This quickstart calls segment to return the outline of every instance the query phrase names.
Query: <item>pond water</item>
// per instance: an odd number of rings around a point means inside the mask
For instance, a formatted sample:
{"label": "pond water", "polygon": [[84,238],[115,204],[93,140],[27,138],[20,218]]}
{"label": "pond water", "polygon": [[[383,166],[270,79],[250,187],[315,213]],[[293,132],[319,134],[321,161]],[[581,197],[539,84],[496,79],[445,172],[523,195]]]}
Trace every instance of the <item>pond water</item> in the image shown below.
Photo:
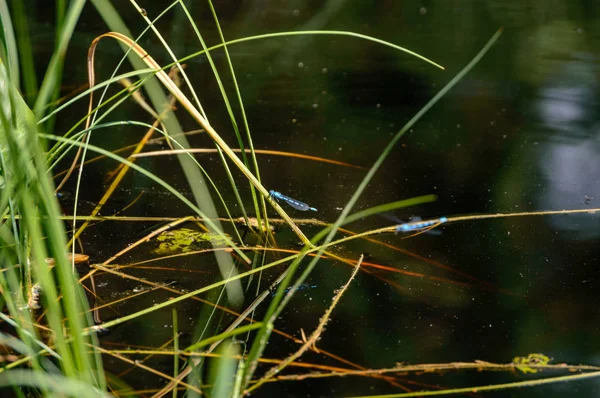
{"label": "pond water", "polygon": [[[325,2],[256,0],[215,4],[227,39],[278,31],[317,29],[352,31],[373,36],[418,52],[447,68],[442,71],[408,55],[368,41],[340,36],[313,36],[276,38],[233,45],[230,49],[256,148],[307,154],[369,168],[395,133],[434,95],[463,68],[501,26],[505,33],[480,63],[402,138],[361,198],[355,210],[425,194],[436,194],[438,201],[392,214],[401,219],[512,212],[600,208],[600,115],[598,108],[600,29],[597,6],[590,1],[386,1],[382,2],[330,0]],[[386,234],[376,238],[403,250],[398,251],[366,241],[355,241],[335,249],[343,257],[357,259],[360,253],[369,253],[366,262],[390,268],[364,267],[334,312],[318,347],[366,368],[387,368],[401,362],[410,364],[481,360],[502,363],[530,353],[544,353],[558,363],[599,365],[600,327],[598,257],[600,250],[600,216],[584,214],[523,217],[450,223],[439,228],[440,234],[424,234],[407,239],[402,235]],[[317,207],[319,221],[334,222],[367,170],[287,157],[258,155],[264,185]],[[323,259],[306,284],[317,287],[299,291],[275,327],[300,339],[299,329],[312,330],[338,288],[349,278],[350,266]],[[258,396],[339,396],[392,393],[405,391],[383,380],[347,377],[273,383],[257,391]],[[116,212],[143,190],[148,191],[127,214],[181,217],[187,210],[139,175],[130,175],[110,206]],[[197,57],[186,63],[212,124],[231,146],[236,142],[206,58]],[[172,312],[163,310],[117,329],[102,342],[156,347],[168,340]],[[470,372],[399,377],[399,383],[411,390],[519,381],[521,374]],[[98,260],[108,258],[150,226],[101,223],[84,236],[84,248]],[[217,268],[197,270],[194,258],[161,263],[166,269],[140,272],[146,278],[167,283],[176,280],[184,291],[218,279]],[[103,31],[90,4],[69,56],[78,61],[67,65],[67,84],[85,83],[85,53],[93,36]],[[490,396],[530,397],[599,396],[599,381],[591,380],[486,394]],[[171,13],[157,24],[180,56],[199,50],[191,30],[171,25],[175,18]],[[175,158],[144,159],[140,163],[185,192],[186,184]],[[93,137],[92,143],[113,149],[138,140],[143,132],[126,127]],[[95,203],[102,193],[104,173],[113,163],[94,164],[86,171],[84,199]],[[235,201],[216,154],[197,157],[221,187],[227,201]],[[218,42],[206,5],[194,3],[193,14],[210,44]],[[108,74],[122,55],[113,43],[100,47],[97,66]],[[201,304],[196,302],[180,307],[181,330],[193,334]],[[264,355],[281,359],[298,345],[275,335]],[[134,289],[137,284],[106,278],[99,289],[100,297]],[[391,224],[389,219],[374,217],[352,224],[349,228],[357,232]],[[114,116],[149,121],[133,103],[124,105]],[[344,367],[349,366],[311,351],[302,361]],[[279,245],[298,249],[292,233],[282,226],[276,235]],[[161,63],[167,59],[154,37],[141,42]],[[125,10],[126,20],[136,33],[145,25],[134,12]],[[123,377],[136,388],[156,387],[154,375],[145,380]],[[193,146],[213,148],[206,135],[189,137]],[[107,357],[107,367],[116,374],[128,366]],[[129,313],[148,301],[131,302],[115,310]],[[214,57],[221,71],[226,69],[225,58],[218,51]],[[149,257],[138,251],[122,261],[130,262]],[[188,130],[199,128],[183,114],[182,122]],[[161,10],[148,3],[145,10],[152,18]],[[72,125],[72,120],[59,120],[58,133]],[[309,238],[320,228],[304,226]],[[248,205],[251,197],[247,189],[240,194]],[[168,293],[156,293],[151,300],[168,298]],[[292,217],[306,217],[290,207]]]}

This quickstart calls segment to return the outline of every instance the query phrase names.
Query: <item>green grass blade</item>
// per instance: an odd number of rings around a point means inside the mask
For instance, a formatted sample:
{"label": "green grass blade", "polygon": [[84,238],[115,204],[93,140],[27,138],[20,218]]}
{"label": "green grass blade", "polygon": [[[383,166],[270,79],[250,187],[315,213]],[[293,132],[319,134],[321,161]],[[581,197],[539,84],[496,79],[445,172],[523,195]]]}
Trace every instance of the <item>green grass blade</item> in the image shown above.
{"label": "green grass blade", "polygon": [[70,5],[59,35],[59,40],[55,51],[49,63],[41,86],[33,108],[35,114],[38,119],[42,118],[46,108],[54,92],[59,88],[61,77],[59,74],[62,69],[67,50],[67,48],[82,10],[86,2],[85,0],[73,0]]}
{"label": "green grass blade", "polygon": [[[1,125],[0,134],[4,176],[9,178],[13,185],[14,201],[13,217],[19,216],[18,234],[15,235],[22,269],[28,270],[32,268],[44,294],[45,316],[49,326],[54,331],[56,350],[62,359],[60,364],[65,376],[71,377],[89,385],[104,388],[103,370],[92,365],[88,351],[90,340],[82,335],[82,331],[88,319],[80,317],[87,307],[87,303],[69,263],[65,251],[65,230],[58,217],[60,211],[48,176],[45,169],[44,151],[37,135],[35,117],[22,98],[7,77],[6,70],[0,62],[0,102],[2,106],[0,113]],[[21,309],[17,308],[11,315],[22,322],[21,326],[30,331],[29,321]],[[46,264],[45,260],[50,254],[55,260],[55,269],[51,272]],[[69,340],[63,332],[63,326],[71,333]],[[60,288],[62,299],[58,300],[57,286]],[[3,256],[9,254],[4,250]],[[66,324],[62,323],[66,317]]]}
{"label": "green grass blade", "polygon": [[[314,35],[335,36],[344,36],[369,41],[406,53],[424,61],[440,69],[444,70],[444,67],[433,61],[419,54],[398,45],[370,36],[348,31],[326,30],[308,30],[306,31],[295,31],[277,32],[245,37],[237,39],[230,40],[225,43],[221,43],[208,48],[207,51],[212,51],[221,48],[226,45],[229,46],[255,40],[261,40],[273,38],[292,36]],[[180,60],[181,63],[204,53],[206,51],[202,50]]]}
{"label": "green grass blade", "polygon": [[14,385],[26,386],[45,390],[53,394],[49,396],[63,396],[87,398],[109,398],[113,396],[100,389],[92,387],[88,384],[72,378],[62,376],[59,374],[50,374],[40,371],[18,370],[10,370],[0,374],[0,387],[5,387]]}
{"label": "green grass blade", "polygon": [[[178,3],[187,17],[196,35],[196,37],[204,50],[206,56],[214,75],[221,94],[240,147],[244,148],[236,121],[227,95],[218,71],[209,51],[206,51],[207,47],[204,40],[186,6],[182,1]],[[155,27],[154,23],[160,16],[151,22],[147,16],[144,17],[155,34],[159,39],[179,70],[191,93],[195,103],[205,120],[210,120],[204,111],[195,89],[184,70],[166,41]],[[247,225],[249,225],[247,213],[229,166],[224,157],[221,148],[217,145],[217,149],[222,160],[221,164],[224,168],[233,191],[240,210],[245,220]],[[241,156],[246,168],[248,164],[245,152],[242,152]]]}
{"label": "green grass blade", "polygon": [[[32,105],[36,94],[38,90],[38,83],[35,68],[34,57],[29,30],[27,14],[25,11],[25,2],[20,0],[12,0],[12,7],[14,18],[17,41],[18,51],[20,55],[20,63],[22,71],[22,86],[18,85],[23,91],[24,98],[28,105]],[[29,4],[29,8],[33,6],[33,4]],[[32,12],[31,8],[28,12]]]}
{"label": "green grass blade", "polygon": [[17,41],[14,34],[12,18],[11,17],[6,0],[0,0],[0,26],[2,30],[0,38],[2,39],[0,45],[2,52],[0,53],[0,57],[6,66],[7,70],[7,74],[15,87],[20,88],[19,58],[18,53]]}
{"label": "green grass blade", "polygon": [[214,358],[210,361],[209,374],[209,383],[213,385],[210,394],[211,397],[220,398],[231,398],[233,394],[234,383],[237,365],[240,360],[239,357],[239,345],[234,342],[227,340],[219,346],[219,357]]}
{"label": "green grass blade", "polygon": [[223,340],[237,335],[246,333],[250,331],[255,330],[261,327],[262,325],[259,321],[251,324],[244,326],[212,336],[190,346],[185,349],[185,351],[193,352],[198,350],[201,348],[211,344],[215,342]]}
{"label": "green grass blade", "polygon": [[[251,152],[252,168],[258,181],[261,181],[260,172],[256,155],[254,151],[254,147],[249,125],[241,93],[231,58],[227,48],[226,41],[219,22],[215,9],[211,0],[208,1],[211,11],[223,48],[228,65],[233,81],[233,85],[239,106],[243,124],[246,135],[246,139]],[[265,220],[268,221],[267,216],[266,203],[263,197],[258,195],[252,184],[250,184],[251,195],[252,195],[256,217],[259,228],[262,224],[262,219],[261,214],[265,214]],[[227,100],[227,106],[234,128],[242,153],[242,157],[247,167],[250,168],[245,155],[243,141],[240,135],[235,118],[231,110],[231,107]],[[246,217],[245,212],[243,217]],[[266,227],[269,228],[267,223]]]}

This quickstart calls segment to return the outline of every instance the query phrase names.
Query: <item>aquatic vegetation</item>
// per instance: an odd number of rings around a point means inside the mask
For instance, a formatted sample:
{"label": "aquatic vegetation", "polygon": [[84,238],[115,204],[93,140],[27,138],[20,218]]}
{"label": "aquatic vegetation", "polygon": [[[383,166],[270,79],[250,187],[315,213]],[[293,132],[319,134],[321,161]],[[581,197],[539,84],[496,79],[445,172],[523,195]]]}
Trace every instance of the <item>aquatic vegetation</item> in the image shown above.
{"label": "aquatic vegetation", "polygon": [[164,231],[155,238],[161,244],[153,251],[157,254],[180,253],[185,253],[193,250],[197,250],[202,247],[207,244],[215,243],[217,245],[225,245],[226,241],[222,237],[222,235],[208,232],[202,232],[188,228],[181,228],[177,229]]}
{"label": "aquatic vegetation", "polygon": [[547,356],[540,353],[532,353],[524,357],[514,357],[512,362],[516,365],[516,368],[520,371],[524,373],[537,373],[538,369],[532,367],[529,365],[538,365],[542,367],[549,364],[552,359]]}

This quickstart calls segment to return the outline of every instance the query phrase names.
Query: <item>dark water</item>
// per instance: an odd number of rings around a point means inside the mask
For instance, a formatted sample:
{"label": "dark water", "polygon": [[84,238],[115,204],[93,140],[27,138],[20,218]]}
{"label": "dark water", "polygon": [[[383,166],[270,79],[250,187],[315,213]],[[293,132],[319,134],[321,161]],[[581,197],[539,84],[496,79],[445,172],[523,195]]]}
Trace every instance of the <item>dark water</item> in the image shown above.
{"label": "dark water", "polygon": [[[463,214],[595,208],[600,203],[599,12],[595,2],[559,0],[543,2],[497,1],[360,1],[224,1],[216,5],[227,39],[284,30],[321,29],[354,31],[383,39],[423,54],[447,68],[443,72],[400,52],[358,39],[335,36],[279,38],[230,46],[256,148],[303,153],[369,167],[393,135],[479,51],[500,26],[506,31],[484,59],[402,139],[359,201],[358,209],[424,194],[437,194],[437,202],[395,214],[403,220],[415,215],[426,218]],[[540,352],[561,363],[600,365],[600,321],[598,265],[600,225],[598,215],[583,214],[476,221],[445,225],[440,236],[424,235],[401,241],[402,236],[386,235],[379,238],[420,257],[408,255],[359,240],[338,249],[338,254],[355,259],[363,252],[370,253],[369,262],[426,275],[421,277],[383,271],[361,272],[335,312],[318,346],[367,368],[392,367],[397,361],[411,364],[479,360],[507,363],[514,357]],[[296,159],[259,156],[262,179],[268,189],[275,189],[319,208],[319,220],[334,221],[366,171]],[[319,287],[300,291],[276,327],[299,338],[299,329],[312,330],[336,290],[349,278],[349,266],[322,260],[308,282]],[[272,383],[254,395],[329,396],[394,393],[402,390],[384,382],[365,378],[335,378],[312,381]],[[188,62],[188,71],[215,127],[232,146],[235,140],[207,62],[201,56]],[[145,215],[180,215],[185,211],[140,176],[132,176],[114,207],[115,211],[145,189],[150,191],[133,210]],[[471,386],[523,380],[522,374],[451,372],[441,376],[402,376],[409,388]],[[99,259],[105,259],[139,234],[143,226],[116,226],[104,223],[87,235],[87,248]],[[157,347],[169,337],[170,311],[162,311],[154,318],[121,327],[117,340]],[[486,394],[499,397],[596,397],[599,392],[598,381],[586,381]],[[69,83],[84,83],[87,44],[102,27],[98,26],[90,4],[70,55],[81,61],[67,65]],[[185,191],[178,163],[174,160],[146,160],[140,163]],[[199,49],[191,30],[169,25],[173,15],[158,24],[165,33],[179,29],[173,45],[181,56]],[[142,132],[120,129],[95,138],[94,143],[114,148],[137,140]],[[214,267],[209,277],[193,279],[165,271],[144,277],[155,280],[184,279],[183,287],[190,290],[218,277]],[[192,9],[209,43],[218,43],[205,4],[195,3]],[[98,199],[105,165],[89,169],[87,199]],[[275,335],[265,355],[279,359],[295,349],[295,345]],[[217,155],[198,157],[230,196]],[[101,67],[111,71],[121,54],[108,44],[99,53]],[[182,308],[182,328],[192,333],[199,305]],[[385,219],[366,219],[352,226],[357,232],[389,224]],[[149,120],[135,105],[128,104],[117,117]],[[141,42],[161,62],[166,59],[155,39]],[[311,352],[304,361],[347,367]],[[136,33],[143,26],[134,12],[124,11]],[[191,138],[194,146],[211,147],[205,136]],[[114,280],[105,289],[134,289]],[[286,246],[287,230],[277,234],[280,245]],[[214,53],[219,67],[226,67],[222,54]],[[187,129],[198,127],[182,115]],[[124,366],[107,358],[108,368]],[[145,5],[151,18],[159,12]],[[241,194],[250,204],[248,191]],[[308,236],[318,231],[307,227]]]}

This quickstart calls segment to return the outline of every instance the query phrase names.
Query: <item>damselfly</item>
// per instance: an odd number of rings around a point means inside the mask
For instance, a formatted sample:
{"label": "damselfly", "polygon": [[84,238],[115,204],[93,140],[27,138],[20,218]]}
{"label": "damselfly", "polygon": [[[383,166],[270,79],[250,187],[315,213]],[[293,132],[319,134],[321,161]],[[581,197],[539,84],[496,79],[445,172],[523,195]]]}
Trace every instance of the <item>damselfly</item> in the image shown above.
{"label": "damselfly", "polygon": [[447,221],[447,217],[443,217],[431,220],[415,222],[404,223],[396,227],[396,232],[402,232],[417,231],[428,227],[432,227]]}
{"label": "damselfly", "polygon": [[[380,213],[379,215],[399,225],[406,224],[411,224],[422,221],[422,218],[418,216],[413,216],[409,217],[408,221],[403,220],[392,214],[388,213]],[[443,233],[439,230],[433,229],[429,229],[422,232],[424,233],[437,236]]]}
{"label": "damselfly", "polygon": [[289,197],[278,192],[270,189],[269,193],[273,198],[281,200],[285,202],[292,207],[298,210],[302,211],[306,211],[310,210],[316,212],[317,210],[316,208],[312,207],[305,203]]}

